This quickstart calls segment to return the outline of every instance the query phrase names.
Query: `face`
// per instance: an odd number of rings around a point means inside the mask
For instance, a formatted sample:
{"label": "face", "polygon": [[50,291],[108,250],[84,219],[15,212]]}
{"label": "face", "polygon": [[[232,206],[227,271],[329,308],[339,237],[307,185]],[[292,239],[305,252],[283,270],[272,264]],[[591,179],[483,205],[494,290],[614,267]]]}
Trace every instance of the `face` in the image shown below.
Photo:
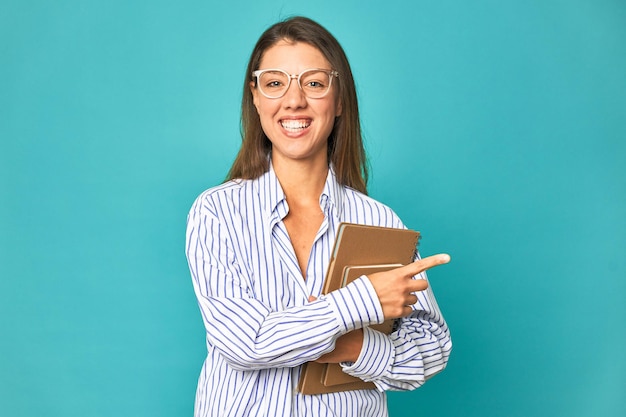
{"label": "face", "polygon": [[[293,79],[288,90],[283,97],[272,99],[266,97],[251,83],[254,104],[259,115],[262,128],[272,144],[272,159],[275,164],[293,160],[327,162],[327,148],[328,138],[334,126],[335,118],[341,114],[341,109],[337,102],[337,84],[333,83],[328,94],[322,98],[315,99],[307,98],[298,86],[297,80]],[[330,64],[318,49],[308,44],[280,41],[266,50],[259,65],[259,69],[281,69],[291,74],[299,74],[304,70],[313,68],[332,69]]]}

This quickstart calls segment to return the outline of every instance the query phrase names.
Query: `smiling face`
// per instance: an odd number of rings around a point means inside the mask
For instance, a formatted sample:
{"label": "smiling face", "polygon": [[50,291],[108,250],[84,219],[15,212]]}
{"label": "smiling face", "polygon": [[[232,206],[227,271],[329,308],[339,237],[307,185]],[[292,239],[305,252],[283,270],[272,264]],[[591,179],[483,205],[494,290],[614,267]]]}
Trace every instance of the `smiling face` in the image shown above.
{"label": "smiling face", "polygon": [[[327,142],[335,122],[335,118],[341,114],[341,109],[338,104],[337,84],[333,84],[328,94],[322,98],[315,99],[307,98],[298,86],[297,80],[293,79],[285,96],[275,99],[266,98],[251,82],[253,101],[258,113],[263,130],[272,144],[272,158],[274,165],[289,161],[311,161],[327,163]],[[331,70],[330,64],[318,49],[308,44],[282,40],[266,50],[260,62],[259,69],[281,69],[290,74],[298,74],[307,69],[315,68]]]}

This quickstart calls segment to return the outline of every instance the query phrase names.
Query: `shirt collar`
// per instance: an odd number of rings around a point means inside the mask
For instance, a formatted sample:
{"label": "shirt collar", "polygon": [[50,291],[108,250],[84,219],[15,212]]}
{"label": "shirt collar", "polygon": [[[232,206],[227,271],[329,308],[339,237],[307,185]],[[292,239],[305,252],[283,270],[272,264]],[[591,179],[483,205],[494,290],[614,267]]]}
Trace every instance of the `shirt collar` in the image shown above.
{"label": "shirt collar", "polygon": [[[257,179],[256,183],[259,188],[257,191],[262,205],[269,217],[281,219],[285,217],[288,212],[288,208],[284,192],[277,177],[270,159],[268,171]],[[345,189],[338,183],[333,165],[330,165],[324,188],[320,197],[320,206],[325,215],[334,215],[337,219],[341,218]]]}
{"label": "shirt collar", "polygon": [[270,158],[269,164],[269,168],[267,172],[257,179],[256,183],[259,187],[257,191],[262,205],[269,218],[277,217],[276,221],[285,217],[288,211],[286,199],[284,192],[277,177]]}
{"label": "shirt collar", "polygon": [[345,188],[338,183],[333,165],[331,163],[328,173],[324,189],[320,197],[320,205],[325,214],[329,216],[334,214],[337,219],[341,218]]}

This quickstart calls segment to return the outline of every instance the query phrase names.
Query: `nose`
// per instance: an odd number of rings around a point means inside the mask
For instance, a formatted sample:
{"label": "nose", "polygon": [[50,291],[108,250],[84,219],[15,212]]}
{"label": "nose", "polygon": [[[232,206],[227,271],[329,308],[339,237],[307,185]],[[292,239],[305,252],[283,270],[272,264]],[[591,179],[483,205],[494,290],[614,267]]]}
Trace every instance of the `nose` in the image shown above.
{"label": "nose", "polygon": [[298,108],[305,107],[307,103],[306,98],[298,83],[297,76],[291,76],[291,81],[289,87],[287,91],[283,97],[283,104],[288,108]]}

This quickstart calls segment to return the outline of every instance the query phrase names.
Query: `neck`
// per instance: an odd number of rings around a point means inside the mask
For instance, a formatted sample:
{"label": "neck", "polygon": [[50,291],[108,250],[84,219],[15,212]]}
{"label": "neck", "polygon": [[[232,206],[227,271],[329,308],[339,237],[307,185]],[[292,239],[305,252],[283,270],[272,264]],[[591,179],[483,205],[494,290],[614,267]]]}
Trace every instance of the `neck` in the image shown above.
{"label": "neck", "polygon": [[277,161],[273,161],[273,167],[289,203],[302,202],[317,202],[324,188],[328,172],[328,164],[327,160],[322,160],[312,163],[309,161],[289,161],[288,163]]}

